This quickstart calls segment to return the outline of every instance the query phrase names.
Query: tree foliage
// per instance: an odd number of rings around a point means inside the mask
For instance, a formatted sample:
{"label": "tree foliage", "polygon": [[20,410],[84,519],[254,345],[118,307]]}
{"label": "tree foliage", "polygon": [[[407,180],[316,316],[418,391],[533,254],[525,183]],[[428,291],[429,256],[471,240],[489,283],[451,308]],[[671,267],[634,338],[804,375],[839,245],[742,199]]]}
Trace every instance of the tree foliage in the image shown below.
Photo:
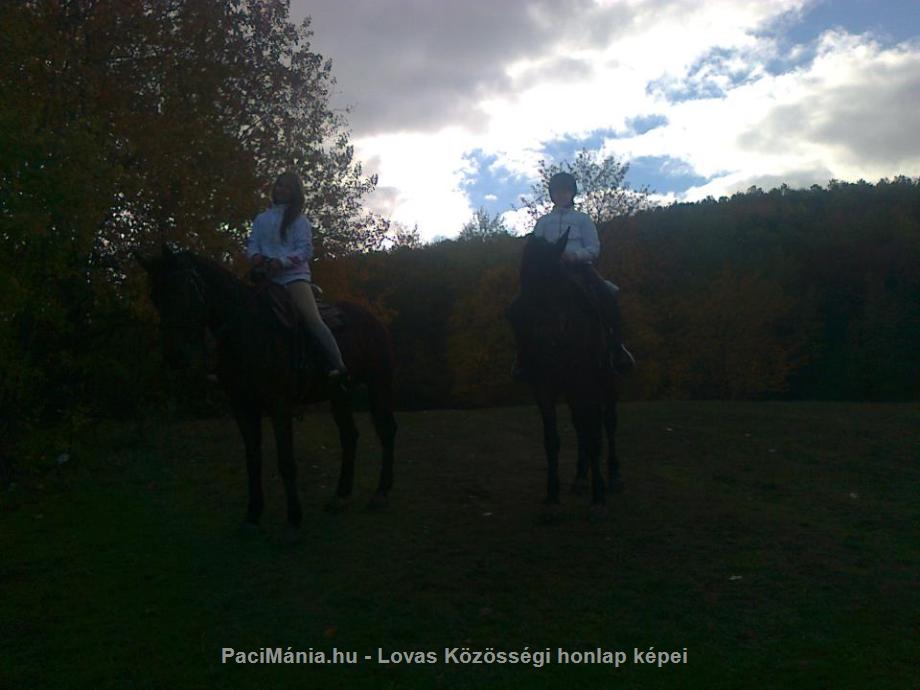
{"label": "tree foliage", "polygon": [[[624,394],[634,399],[684,398],[757,399],[920,399],[920,182],[901,177],[875,185],[834,183],[827,188],[754,190],[728,198],[656,208],[598,225],[602,248],[598,269],[620,286],[625,336],[640,365],[627,381]],[[411,252],[352,257],[346,273],[354,279],[349,289],[389,309],[400,370],[399,403],[406,406],[489,405],[528,401],[528,391],[507,384],[513,349],[504,311],[515,289],[523,238],[499,237],[490,242],[447,241]]]}
{"label": "tree foliage", "polygon": [[624,180],[630,166],[612,155],[605,156],[583,149],[576,154],[575,160],[552,163],[542,160],[538,163],[539,181],[532,186],[530,196],[520,198],[523,205],[534,222],[553,208],[549,193],[549,181],[554,174],[566,171],[576,177],[579,194],[576,200],[577,208],[588,215],[597,223],[605,222],[619,216],[628,216],[650,207],[648,187],[632,190]]}
{"label": "tree foliage", "polygon": [[417,224],[411,228],[401,223],[391,221],[388,239],[390,244],[390,248],[394,250],[402,248],[411,249],[418,249],[422,244]]}
{"label": "tree foliage", "polygon": [[480,207],[474,214],[472,218],[464,224],[457,238],[462,241],[475,240],[481,241],[500,236],[507,236],[513,234],[500,214],[490,215],[484,207]]}
{"label": "tree foliage", "polygon": [[[306,212],[314,223],[320,254],[333,255],[380,246],[388,223],[361,210],[361,198],[377,183],[355,162],[343,115],[330,110],[331,64],[311,48],[311,23],[292,24],[286,0],[68,0],[34,0],[0,5],[4,39],[0,46],[0,289],[0,420],[40,418],[86,397],[125,396],[141,382],[119,378],[121,352],[108,350],[101,343],[130,342],[110,334],[114,323],[135,327],[132,350],[147,349],[145,330],[134,318],[145,305],[135,299],[141,286],[127,257],[132,249],[150,249],[167,240],[231,263],[238,254],[252,218],[265,204],[273,177],[286,168],[298,171],[306,183]],[[122,368],[129,378],[140,373],[135,365]]]}

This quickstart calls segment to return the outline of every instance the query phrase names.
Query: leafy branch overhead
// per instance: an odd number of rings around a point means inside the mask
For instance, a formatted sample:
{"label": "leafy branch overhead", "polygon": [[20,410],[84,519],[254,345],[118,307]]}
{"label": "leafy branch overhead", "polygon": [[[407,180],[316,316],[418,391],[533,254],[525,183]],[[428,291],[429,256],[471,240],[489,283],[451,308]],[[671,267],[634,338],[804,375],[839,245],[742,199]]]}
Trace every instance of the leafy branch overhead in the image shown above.
{"label": "leafy branch overhead", "polygon": [[[4,94],[4,121],[17,124],[28,149],[3,158],[2,177],[36,188],[54,181],[62,190],[79,189],[93,207],[86,217],[61,214],[63,225],[48,229],[90,244],[97,254],[124,255],[127,250],[169,240],[215,255],[237,248],[254,214],[265,205],[270,181],[284,169],[294,169],[306,180],[308,213],[315,224],[321,250],[336,253],[379,246],[387,223],[363,210],[361,199],[376,186],[376,176],[365,176],[354,155],[343,115],[328,107],[334,81],[331,62],[312,50],[309,18],[298,26],[290,22],[286,1],[230,2],[183,0],[165,3],[154,0],[79,0],[66,3],[5,3],[0,13],[11,40],[4,48],[0,79]],[[4,196],[0,203],[10,221],[11,200]],[[42,205],[54,212],[54,198]]]}

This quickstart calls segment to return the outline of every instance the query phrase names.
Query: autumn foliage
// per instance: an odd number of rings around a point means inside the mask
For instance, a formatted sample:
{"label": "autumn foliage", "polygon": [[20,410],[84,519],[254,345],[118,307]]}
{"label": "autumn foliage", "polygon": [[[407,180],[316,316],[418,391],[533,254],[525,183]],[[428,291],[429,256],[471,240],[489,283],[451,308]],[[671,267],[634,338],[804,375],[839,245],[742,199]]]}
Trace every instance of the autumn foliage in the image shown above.
{"label": "autumn foliage", "polygon": [[[634,399],[855,399],[916,400],[920,395],[920,187],[917,180],[900,178],[875,185],[832,182],[826,188],[753,190],[735,196],[650,210],[601,224],[600,271],[620,286],[627,341],[640,363],[625,385],[625,396]],[[447,241],[417,249],[350,257],[340,263],[350,294],[359,294],[389,315],[401,368],[401,404],[412,407],[498,404],[527,401],[527,391],[508,382],[513,353],[511,335],[502,313],[517,289],[517,272],[523,239],[499,236],[482,242]]]}
{"label": "autumn foliage", "polygon": [[[398,227],[390,250],[382,250],[388,223],[363,211],[362,198],[377,183],[355,162],[344,119],[329,108],[332,66],[310,48],[310,26],[290,23],[284,0],[249,2],[123,0],[37,0],[0,4],[0,243],[0,475],[9,446],[37,431],[44,438],[60,427],[70,434],[95,417],[133,415],[179,403],[207,413],[221,409],[201,378],[181,380],[165,369],[158,355],[157,327],[132,250],[151,250],[167,240],[242,270],[237,261],[250,220],[264,204],[266,188],[279,169],[294,168],[305,178],[308,214],[315,226],[319,254],[314,274],[331,296],[363,303],[390,325],[399,363],[398,403],[409,408],[523,403],[528,392],[511,384],[512,340],[503,314],[515,292],[522,239],[490,230],[489,217],[464,240],[418,246],[416,231]],[[638,211],[601,224],[601,272],[621,286],[626,337],[640,364],[624,389],[630,398],[799,398],[916,400],[920,395],[920,193],[917,180],[899,178],[874,185],[831,182],[826,188],[758,190],[726,198]]]}

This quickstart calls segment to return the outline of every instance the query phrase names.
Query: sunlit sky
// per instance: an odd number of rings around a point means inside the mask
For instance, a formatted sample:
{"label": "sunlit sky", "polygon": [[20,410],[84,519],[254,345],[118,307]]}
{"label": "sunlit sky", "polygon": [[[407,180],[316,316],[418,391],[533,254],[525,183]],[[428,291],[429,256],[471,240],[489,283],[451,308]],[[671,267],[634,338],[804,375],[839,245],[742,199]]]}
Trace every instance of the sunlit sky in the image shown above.
{"label": "sunlit sky", "polygon": [[512,228],[530,230],[522,214],[509,210],[535,181],[538,160],[571,160],[580,148],[615,154],[632,166],[626,180],[634,187],[648,185],[662,202],[717,197],[756,185],[769,189],[784,182],[794,187],[826,184],[830,179],[853,180],[920,174],[920,2],[916,0],[538,0],[441,0],[292,0],[292,18],[313,17],[313,48],[332,61],[337,82],[333,106],[351,108],[348,119],[357,154],[366,172],[379,174],[378,190],[366,200],[368,207],[410,227],[417,224],[423,239],[455,235],[478,207],[504,214]]}

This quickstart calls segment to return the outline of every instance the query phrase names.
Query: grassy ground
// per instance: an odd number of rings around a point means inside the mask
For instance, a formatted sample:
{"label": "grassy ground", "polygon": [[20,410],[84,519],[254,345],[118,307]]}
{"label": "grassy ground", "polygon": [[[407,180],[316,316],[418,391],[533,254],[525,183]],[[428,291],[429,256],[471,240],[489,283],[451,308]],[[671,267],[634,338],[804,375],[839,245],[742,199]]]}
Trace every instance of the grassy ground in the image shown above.
{"label": "grassy ground", "polygon": [[[621,451],[626,490],[614,498],[606,522],[588,521],[588,498],[566,495],[559,524],[544,525],[539,518],[545,479],[537,415],[531,408],[401,414],[396,486],[389,513],[363,512],[377,479],[377,451],[367,419],[362,419],[357,492],[352,510],[335,516],[322,512],[338,471],[336,435],[330,417],[312,413],[296,425],[300,489],[307,517],[298,543],[283,539],[283,497],[267,435],[266,512],[261,535],[240,529],[246,498],[241,442],[230,420],[145,426],[137,437],[127,426],[102,432],[98,452],[78,456],[0,494],[0,688],[436,687],[847,688],[920,688],[916,657],[920,442],[920,409],[917,405],[651,403],[622,406]],[[434,651],[443,658],[443,647],[511,651],[553,649],[547,666],[384,665],[362,657],[399,651]],[[359,652],[355,666],[220,664],[222,647]],[[625,665],[566,665],[556,662],[555,649],[627,651]],[[687,664],[636,665],[634,649],[687,652]],[[563,477],[574,474],[573,433],[563,429]]]}

